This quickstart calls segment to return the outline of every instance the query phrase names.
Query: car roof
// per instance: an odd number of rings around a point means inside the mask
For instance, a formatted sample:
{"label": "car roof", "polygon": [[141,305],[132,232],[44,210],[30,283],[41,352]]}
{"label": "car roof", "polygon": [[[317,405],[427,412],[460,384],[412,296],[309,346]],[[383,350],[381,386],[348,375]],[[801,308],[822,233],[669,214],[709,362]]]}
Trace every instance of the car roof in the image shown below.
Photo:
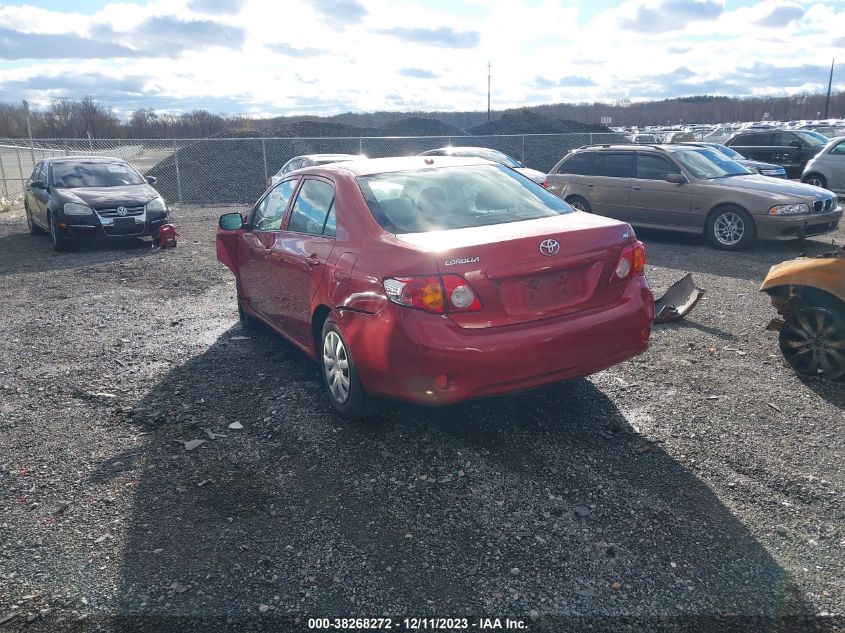
{"label": "car roof", "polygon": [[124,159],[114,157],[96,156],[57,156],[44,158],[41,160],[50,163],[75,162],[95,162],[106,163],[115,162],[126,163]]}
{"label": "car roof", "polygon": [[301,155],[290,159],[290,160],[301,159],[306,159],[314,161],[319,160],[358,159],[362,157],[356,154],[334,153],[318,153],[314,154]]}
{"label": "car roof", "polygon": [[463,152],[491,152],[502,153],[502,151],[491,148],[475,146],[444,146],[446,147],[436,148],[422,153],[419,155],[424,155],[430,152],[440,151]]}
{"label": "car roof", "polygon": [[588,145],[580,147],[575,151],[582,150],[590,150],[597,151],[601,150],[616,151],[631,151],[654,150],[666,152],[678,151],[690,147],[693,143],[680,142],[682,143],[658,143],[636,144],[610,144]]}
{"label": "car roof", "polygon": [[406,171],[412,171],[442,167],[457,167],[475,165],[499,165],[499,163],[475,157],[427,156],[411,156],[409,157],[394,157],[363,159],[307,168],[296,171],[300,173],[313,170],[340,171],[347,171],[356,176],[367,176],[379,174]]}

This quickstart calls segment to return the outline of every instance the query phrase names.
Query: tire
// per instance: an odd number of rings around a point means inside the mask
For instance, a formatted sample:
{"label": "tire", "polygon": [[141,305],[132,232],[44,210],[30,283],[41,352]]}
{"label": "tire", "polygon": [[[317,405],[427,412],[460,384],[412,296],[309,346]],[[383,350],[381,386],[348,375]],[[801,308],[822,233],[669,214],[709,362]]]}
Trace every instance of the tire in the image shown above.
{"label": "tire", "polygon": [[351,353],[339,327],[330,317],[324,322],[319,350],[321,371],[329,400],[336,412],[343,417],[352,420],[358,420],[368,418],[377,414],[382,405],[381,401],[366,394],[360,382]]}
{"label": "tire", "polygon": [[239,318],[239,323],[244,330],[252,331],[257,329],[260,325],[259,320],[247,313],[242,303],[242,298],[240,286],[241,285],[237,284],[237,306]]}
{"label": "tire", "polygon": [[808,184],[826,189],[827,189],[827,183],[826,178],[822,175],[814,172],[807,175],[803,177],[802,182]]}
{"label": "tire", "polygon": [[578,196],[571,196],[566,199],[567,203],[572,207],[577,210],[589,213],[593,213],[591,207],[587,200],[582,197]]}
{"label": "tire", "polygon": [[780,348],[784,357],[797,373],[813,376],[820,376],[832,380],[841,380],[845,375],[845,316],[840,311],[818,306],[809,306],[792,312],[780,330],[779,340]]}
{"label": "tire", "polygon": [[32,216],[27,204],[25,202],[25,211],[28,228],[30,234],[36,236],[42,235],[46,232],[33,221]]}
{"label": "tire", "polygon": [[48,222],[50,229],[50,235],[53,248],[54,251],[62,251],[67,249],[69,245],[69,241],[65,238],[59,236],[58,231],[53,214],[48,214]]}
{"label": "tire", "polygon": [[709,214],[706,225],[706,236],[713,247],[723,250],[738,251],[750,247],[756,240],[756,228],[752,217],[740,207],[732,205],[727,205],[718,208]]}

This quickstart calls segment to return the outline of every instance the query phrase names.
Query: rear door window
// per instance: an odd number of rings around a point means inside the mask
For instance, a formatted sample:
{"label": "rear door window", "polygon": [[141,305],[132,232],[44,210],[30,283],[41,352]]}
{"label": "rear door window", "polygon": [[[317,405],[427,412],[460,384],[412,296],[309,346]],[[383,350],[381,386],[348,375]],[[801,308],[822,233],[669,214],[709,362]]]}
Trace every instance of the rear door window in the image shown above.
{"label": "rear door window", "polygon": [[280,230],[288,204],[299,180],[294,178],[282,182],[275,186],[260,203],[254,212],[251,224],[254,230]]}
{"label": "rear door window", "polygon": [[[323,233],[329,216],[334,206],[334,187],[326,181],[312,179],[305,179],[296,199],[287,228],[289,231],[319,235]],[[332,224],[334,221],[334,216],[332,216]]]}
{"label": "rear door window", "polygon": [[829,153],[835,155],[845,155],[845,141],[838,144],[831,149]]}
{"label": "rear door window", "polygon": [[607,152],[598,154],[591,164],[590,171],[590,175],[607,177],[628,178],[632,178],[634,156],[632,152],[618,153],[613,153]]}
{"label": "rear door window", "polygon": [[591,161],[596,154],[595,152],[581,152],[575,154],[565,161],[562,164],[558,170],[558,173],[563,174],[584,175],[588,173]]}
{"label": "rear door window", "polygon": [[679,168],[673,163],[664,157],[650,154],[639,154],[636,169],[635,178],[649,180],[665,180],[667,174],[681,174]]}

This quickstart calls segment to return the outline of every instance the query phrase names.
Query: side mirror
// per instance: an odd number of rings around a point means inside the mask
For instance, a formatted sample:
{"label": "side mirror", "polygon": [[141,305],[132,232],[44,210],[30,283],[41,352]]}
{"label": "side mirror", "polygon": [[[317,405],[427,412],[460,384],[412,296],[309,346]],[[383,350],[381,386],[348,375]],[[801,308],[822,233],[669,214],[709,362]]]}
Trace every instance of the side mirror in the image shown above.
{"label": "side mirror", "polygon": [[683,184],[687,182],[685,177],[681,174],[675,173],[669,173],[671,174],[666,174],[665,179],[668,182],[675,184]]}
{"label": "side mirror", "polygon": [[43,189],[47,188],[43,180],[34,180],[32,182],[31,180],[29,187],[34,190]]}
{"label": "side mirror", "polygon": [[243,218],[240,213],[234,212],[236,213],[228,213],[220,216],[218,224],[219,228],[223,230],[240,230],[244,225]]}
{"label": "side mirror", "polygon": [[153,176],[146,176],[145,179],[147,183],[151,185],[155,185],[157,182],[157,177]]}

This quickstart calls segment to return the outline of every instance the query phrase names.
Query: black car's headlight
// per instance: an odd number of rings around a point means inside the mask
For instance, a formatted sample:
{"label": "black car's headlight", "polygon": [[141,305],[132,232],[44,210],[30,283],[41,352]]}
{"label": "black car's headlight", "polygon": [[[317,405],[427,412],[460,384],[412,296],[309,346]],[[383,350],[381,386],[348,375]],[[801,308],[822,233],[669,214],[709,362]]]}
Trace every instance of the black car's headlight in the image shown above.
{"label": "black car's headlight", "polygon": [[165,213],[167,209],[164,201],[161,197],[157,197],[146,204],[146,209],[148,213]]}
{"label": "black car's headlight", "polygon": [[65,215],[80,216],[93,215],[93,209],[85,204],[73,203],[64,203],[63,210]]}

